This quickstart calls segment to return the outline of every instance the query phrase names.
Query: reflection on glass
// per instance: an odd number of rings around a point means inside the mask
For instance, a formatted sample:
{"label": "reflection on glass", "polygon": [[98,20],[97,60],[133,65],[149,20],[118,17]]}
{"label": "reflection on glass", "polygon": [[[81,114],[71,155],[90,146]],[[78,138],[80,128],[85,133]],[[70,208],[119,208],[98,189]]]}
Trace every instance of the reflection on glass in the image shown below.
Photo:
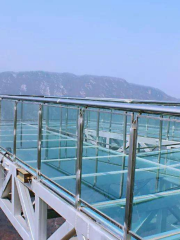
{"label": "reflection on glass", "polygon": [[[180,135],[177,139],[173,133],[176,127],[176,134],[179,127],[179,122],[175,122],[168,117],[159,119],[141,118],[140,117],[138,125],[138,141],[136,163],[134,190],[134,192],[132,226],[132,231],[143,238],[151,236],[151,239],[162,236],[162,237],[170,234],[175,234],[179,231],[180,227],[179,221],[180,217],[180,202],[179,198],[180,188],[180,153],[179,146]],[[143,129],[146,128],[146,134],[143,135]],[[168,119],[172,120],[170,122],[166,121]]]}
{"label": "reflection on glass", "polygon": [[1,105],[1,110],[0,129],[0,146],[7,150],[8,152],[13,153],[13,144],[14,126],[14,101],[3,100],[2,99],[0,103]]}
{"label": "reflection on glass", "polygon": [[[141,114],[138,118],[138,131],[136,155],[136,162],[132,219],[132,223],[131,230],[141,237],[149,239],[157,239],[170,234],[175,235],[180,229],[180,202],[179,198],[180,190],[180,122],[178,117]],[[124,226],[124,220],[126,204],[126,193],[128,172],[129,146],[129,137],[132,118],[131,114],[116,110],[89,108],[84,108],[83,150],[82,159],[81,200],[83,200],[99,211]],[[79,106],[72,106],[43,104],[42,111],[43,115],[42,122],[41,167],[41,173],[53,182],[76,195],[76,176],[77,148],[78,138],[77,133]],[[17,157],[35,169],[37,168],[38,124],[38,119],[39,103],[23,102],[19,101],[17,105],[17,149],[16,153]],[[11,152],[13,152],[14,113],[14,101],[1,100],[0,143],[1,146]],[[86,205],[82,203],[82,206],[88,209]]]}

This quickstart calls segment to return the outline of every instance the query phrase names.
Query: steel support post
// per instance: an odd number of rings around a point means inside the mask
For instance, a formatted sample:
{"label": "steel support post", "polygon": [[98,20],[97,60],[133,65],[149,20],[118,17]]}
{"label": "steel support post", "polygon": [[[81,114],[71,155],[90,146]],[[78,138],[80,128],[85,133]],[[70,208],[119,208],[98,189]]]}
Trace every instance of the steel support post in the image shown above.
{"label": "steel support post", "polygon": [[112,108],[111,110],[110,117],[109,128],[109,132],[111,132],[112,128]]}
{"label": "steel support post", "polygon": [[126,144],[127,138],[126,140],[127,134],[127,112],[125,112],[124,117],[123,133],[123,153],[126,154]]}
{"label": "steel support post", "polygon": [[130,141],[129,152],[128,171],[127,182],[126,199],[125,216],[124,229],[124,233],[123,240],[131,239],[131,238],[128,232],[131,228],[132,218],[133,202],[134,186],[135,173],[136,159],[137,138],[137,123],[138,119],[137,117],[135,121],[133,121],[130,131]]}
{"label": "steel support post", "polygon": [[60,107],[60,135],[62,133],[62,129],[63,119],[63,114],[62,107]]}
{"label": "steel support post", "polygon": [[89,122],[89,113],[90,112],[86,111],[86,128],[88,128]]}
{"label": "steel support post", "polygon": [[[62,131],[62,107],[60,107],[60,125],[59,132],[60,135],[61,133]],[[59,139],[59,155],[59,159],[61,159],[61,140]],[[59,161],[59,169],[60,167],[61,161]],[[60,136],[59,134],[59,137],[60,139]]]}
{"label": "steel support post", "polygon": [[[162,143],[162,137],[163,125],[163,121],[161,118],[159,125],[159,149],[158,162],[160,165],[161,157]],[[157,172],[156,181],[156,192],[158,192],[159,184],[159,175],[160,171],[158,168]],[[160,117],[163,118],[163,116]]]}
{"label": "steel support post", "polygon": [[23,128],[22,124],[23,120],[23,102],[21,102],[21,136],[20,137],[21,141],[20,142],[22,148],[23,134]]}
{"label": "steel support post", "polygon": [[[89,126],[89,122],[91,125],[91,115],[89,110],[88,113],[88,117],[87,115],[88,119],[88,124],[87,129]],[[93,121],[92,120],[92,122],[93,122]]]}
{"label": "steel support post", "polygon": [[[77,137],[78,129],[78,120],[79,114],[78,116],[79,110],[80,109],[77,109],[76,114],[76,135]],[[84,116],[84,118],[85,118],[85,117]],[[85,121],[85,120],[84,119],[84,121]],[[84,123],[84,125],[85,125],[85,124]]]}
{"label": "steel support post", "polygon": [[[68,114],[69,116],[68,111],[68,106],[66,109],[66,121],[65,122],[66,126],[65,130],[66,128],[66,135],[69,135],[67,134],[68,132]],[[65,155],[67,159],[67,140],[65,146],[66,146],[65,151]]]}
{"label": "steel support post", "polygon": [[49,122],[49,107],[47,104],[46,109],[46,140],[45,147],[46,145],[45,154],[45,159],[48,159],[48,149],[49,151],[48,146],[48,142],[49,136],[47,130],[48,132]]}
{"label": "steel support post", "polygon": [[[95,173],[97,173],[98,169],[98,152],[99,148],[98,150],[99,140],[99,129],[100,115],[100,109],[97,113],[97,119],[96,134],[96,156],[95,169]],[[97,180],[97,176],[95,176],[94,181],[94,186],[96,184]]]}
{"label": "steel support post", "polygon": [[[163,149],[162,148],[162,136],[163,124],[163,120],[160,120],[159,131],[159,150]],[[160,117],[163,118],[163,116]]]}
{"label": "steel support post", "polygon": [[[147,118],[146,125],[146,138],[148,135],[148,130],[149,118]],[[149,115],[150,114],[146,115],[149,116]]]}
{"label": "steel support post", "polygon": [[174,139],[175,127],[175,122],[173,122],[172,131],[172,136]]}
{"label": "steel support post", "polygon": [[68,130],[68,114],[69,116],[68,106],[66,109],[66,123],[65,121],[66,127],[66,134]]}
{"label": "steel support post", "polygon": [[[169,139],[170,135],[169,137],[170,131],[170,121],[169,122],[168,120],[167,133],[167,140],[169,140]],[[169,120],[170,120],[170,116],[169,115]]]}
{"label": "steel support post", "polygon": [[16,101],[15,100],[14,109],[14,131],[13,146],[13,158],[14,162],[16,158],[16,147],[17,133],[17,106],[18,102]]}
{"label": "steel support post", "polygon": [[[127,138],[126,140],[127,136],[127,112],[123,113],[125,114],[124,117],[123,132],[123,153],[126,154],[126,142]],[[120,199],[122,197],[123,189],[124,178],[124,174],[122,172],[120,180],[120,193],[119,195]],[[123,156],[122,159],[122,170],[124,170],[125,166],[125,160],[126,156]]]}
{"label": "steel support post", "polygon": [[96,145],[98,145],[99,137],[99,128],[100,114],[100,109],[97,113],[97,120],[96,133]]}
{"label": "steel support post", "polygon": [[82,164],[83,146],[83,137],[84,119],[84,113],[82,109],[79,110],[78,127],[78,135],[77,152],[76,170],[76,192],[75,203],[75,207],[78,209],[80,206],[81,188],[81,182],[82,168]]}
{"label": "steel support post", "polygon": [[[112,127],[112,109],[111,109],[109,123],[109,133],[111,133]],[[106,137],[106,148],[108,148],[109,150],[110,146],[110,137],[108,137],[110,136]]]}
{"label": "steel support post", "polygon": [[[89,112],[87,109],[85,113],[87,113],[85,115],[86,123],[85,130],[89,131],[88,130],[89,122]],[[87,142],[88,142],[88,138],[86,134],[85,137],[84,141]],[[88,151],[86,147],[86,149],[86,155],[87,157],[87,153]]]}
{"label": "steel support post", "polygon": [[42,104],[39,105],[38,120],[38,139],[37,154],[37,173],[38,177],[40,175],[41,167],[41,152],[42,136]]}
{"label": "steel support post", "polygon": [[[76,116],[77,114],[76,119],[76,140],[77,138],[76,145],[75,156],[77,156],[78,141],[78,125],[79,111],[79,107],[76,112]],[[75,161],[74,166],[75,172],[76,170],[76,163]],[[85,112],[84,114],[84,126],[85,124]],[[86,150],[87,152],[87,149]]]}
{"label": "steel support post", "polygon": [[47,104],[46,109],[47,109],[46,114],[46,131],[48,129],[49,125],[49,106]]}

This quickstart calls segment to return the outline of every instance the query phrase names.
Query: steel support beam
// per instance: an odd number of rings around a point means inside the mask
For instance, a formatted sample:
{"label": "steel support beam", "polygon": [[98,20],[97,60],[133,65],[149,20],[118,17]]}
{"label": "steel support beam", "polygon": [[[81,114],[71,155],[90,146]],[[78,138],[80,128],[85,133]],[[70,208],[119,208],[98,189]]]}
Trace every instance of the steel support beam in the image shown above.
{"label": "steel support beam", "polygon": [[[51,190],[39,181],[34,178],[33,177],[32,182],[25,184],[21,183],[17,178],[16,173],[18,167],[15,162],[11,162],[8,158],[4,157],[2,166],[9,166],[9,171],[11,171],[11,175],[15,182],[13,184],[15,183],[14,187],[12,187],[12,199],[15,203],[11,203],[8,199],[4,199],[0,198],[0,206],[20,235],[24,240],[38,240],[46,238],[46,231],[45,227],[46,223],[46,216],[47,204],[66,220],[66,224],[61,226],[54,234],[53,239],[59,236],[65,237],[61,239],[67,239],[74,235],[76,230],[76,234],[84,239],[93,240],[100,240],[104,239],[109,240],[114,240],[121,239],[121,237],[115,237],[89,217],[88,217],[82,212],[76,209],[66,201],[59,196],[63,194],[60,190],[60,195],[58,195]],[[16,214],[13,209],[13,205],[20,209],[20,204],[22,207],[23,213],[25,220],[17,210]],[[34,192],[35,198],[35,212],[34,212],[30,191]],[[18,194],[19,199],[13,200],[15,194]],[[10,174],[3,186],[7,185]],[[3,156],[0,152],[0,158],[2,158]]]}
{"label": "steel support beam", "polygon": [[11,192],[12,196],[12,211],[14,216],[20,216],[21,214],[21,207],[22,209],[19,196],[17,188],[16,181],[15,177],[13,175],[12,180],[12,194]]}
{"label": "steel support beam", "polygon": [[47,209],[48,207],[46,203],[39,197],[38,193],[36,193],[35,198],[35,230],[35,236],[37,240],[46,240],[47,238]]}
{"label": "steel support beam", "polygon": [[32,239],[35,240],[35,214],[31,200],[28,188],[26,188],[17,178],[16,180],[17,188],[20,200],[25,218],[29,227]]}
{"label": "steel support beam", "polygon": [[56,230],[56,232],[47,240],[68,240],[76,234],[75,228],[69,223],[66,221],[67,222],[63,223],[63,225],[58,228],[60,229]]}

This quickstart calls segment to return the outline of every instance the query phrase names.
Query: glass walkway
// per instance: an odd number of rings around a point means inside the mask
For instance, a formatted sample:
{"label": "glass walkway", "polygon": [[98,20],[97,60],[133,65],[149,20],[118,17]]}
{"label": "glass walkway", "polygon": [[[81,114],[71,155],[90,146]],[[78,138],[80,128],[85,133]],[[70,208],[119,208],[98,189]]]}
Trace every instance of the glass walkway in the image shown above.
{"label": "glass walkway", "polygon": [[79,211],[83,212],[99,224],[105,227],[108,231],[123,235],[125,239],[180,239],[180,107],[178,102],[131,101],[114,99],[89,99],[71,98],[7,96],[2,95],[0,109],[0,149],[3,154],[8,154],[11,160],[29,172],[52,190],[56,192],[60,191],[64,193],[63,197]]}

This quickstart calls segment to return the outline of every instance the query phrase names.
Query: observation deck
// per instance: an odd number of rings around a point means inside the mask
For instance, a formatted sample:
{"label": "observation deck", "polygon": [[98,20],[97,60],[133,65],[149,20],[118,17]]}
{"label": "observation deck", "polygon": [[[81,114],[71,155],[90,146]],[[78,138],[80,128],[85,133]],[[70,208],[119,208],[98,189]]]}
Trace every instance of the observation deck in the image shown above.
{"label": "observation deck", "polygon": [[[0,95],[0,207],[23,239],[28,240],[64,240],[76,237],[80,240],[104,240],[157,239],[176,240],[180,239],[180,102],[165,102],[92,98],[65,98],[34,96],[18,96]],[[54,218],[63,218],[63,223],[50,237],[47,233],[48,220]]]}

